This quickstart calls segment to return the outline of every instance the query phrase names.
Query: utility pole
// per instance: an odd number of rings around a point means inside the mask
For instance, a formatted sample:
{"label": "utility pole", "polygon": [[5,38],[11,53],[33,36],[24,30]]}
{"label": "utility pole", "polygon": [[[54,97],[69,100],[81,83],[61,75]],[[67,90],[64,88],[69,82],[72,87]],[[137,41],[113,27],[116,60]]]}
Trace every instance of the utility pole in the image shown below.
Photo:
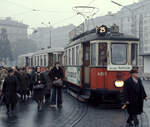
{"label": "utility pole", "polygon": [[50,25],[48,25],[42,22],[41,24],[42,24],[49,28],[48,31],[49,29],[49,47],[51,48],[52,47],[51,44],[51,22],[49,20],[48,24]]}

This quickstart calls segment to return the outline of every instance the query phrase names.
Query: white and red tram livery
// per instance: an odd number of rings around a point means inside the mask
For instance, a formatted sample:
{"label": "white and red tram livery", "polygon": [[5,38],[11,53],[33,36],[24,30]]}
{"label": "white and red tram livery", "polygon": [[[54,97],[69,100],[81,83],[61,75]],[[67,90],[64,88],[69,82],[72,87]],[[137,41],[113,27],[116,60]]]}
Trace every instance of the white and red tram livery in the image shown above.
{"label": "white and red tram livery", "polygon": [[130,36],[119,33],[119,28],[115,25],[108,29],[104,24],[102,26],[87,32],[81,33],[73,36],[70,40],[69,44],[65,47],[64,57],[65,81],[69,89],[75,92],[79,95],[87,95],[87,97],[91,97],[96,96],[100,97],[105,100],[109,99],[113,97],[117,99],[117,98],[121,99],[120,98],[124,84],[124,80],[129,77],[129,72],[133,66],[138,66],[138,47],[139,39],[135,37]]}

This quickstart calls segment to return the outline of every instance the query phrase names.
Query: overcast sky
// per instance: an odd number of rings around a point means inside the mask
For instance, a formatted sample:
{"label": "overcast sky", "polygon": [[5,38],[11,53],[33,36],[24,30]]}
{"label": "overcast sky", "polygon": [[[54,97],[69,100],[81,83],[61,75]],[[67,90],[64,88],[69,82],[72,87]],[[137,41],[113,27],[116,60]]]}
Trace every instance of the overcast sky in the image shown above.
{"label": "overcast sky", "polygon": [[[99,16],[107,14],[109,11],[116,12],[122,8],[110,2],[112,1],[110,0],[0,0],[0,17],[13,17],[13,19],[18,20],[26,24],[30,25],[30,27],[35,27],[42,26],[41,22],[44,22],[46,25],[50,21],[53,26],[56,27],[65,25],[69,24],[73,24],[77,25],[83,22],[83,18],[81,16],[77,16],[75,12],[72,9],[72,7],[82,5],[89,5],[99,8],[99,11],[96,16]],[[125,5],[132,4],[133,2],[137,2],[139,0],[114,0],[117,2],[122,3],[120,4]],[[37,11],[31,11],[34,9],[39,10]]]}

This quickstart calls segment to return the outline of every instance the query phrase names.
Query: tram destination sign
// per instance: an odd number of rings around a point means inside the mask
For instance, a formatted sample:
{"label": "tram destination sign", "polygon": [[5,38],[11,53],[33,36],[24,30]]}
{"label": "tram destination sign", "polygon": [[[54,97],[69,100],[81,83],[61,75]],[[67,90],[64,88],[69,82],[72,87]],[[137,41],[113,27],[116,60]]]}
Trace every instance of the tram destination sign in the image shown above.
{"label": "tram destination sign", "polygon": [[132,66],[130,65],[108,65],[107,69],[110,71],[130,71],[132,68]]}
{"label": "tram destination sign", "polygon": [[79,67],[65,67],[65,78],[66,80],[79,86],[80,86],[80,74],[81,68]]}

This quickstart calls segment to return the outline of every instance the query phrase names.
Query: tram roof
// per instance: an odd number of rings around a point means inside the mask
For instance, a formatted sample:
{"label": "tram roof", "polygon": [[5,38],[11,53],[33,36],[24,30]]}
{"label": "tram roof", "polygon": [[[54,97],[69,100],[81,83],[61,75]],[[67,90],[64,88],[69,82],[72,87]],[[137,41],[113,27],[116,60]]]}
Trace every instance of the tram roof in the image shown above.
{"label": "tram roof", "polygon": [[18,57],[29,57],[35,55],[47,53],[56,52],[63,52],[64,50],[64,48],[60,47],[56,48],[53,48],[45,49],[34,52],[21,55]]}
{"label": "tram roof", "polygon": [[135,37],[130,35],[126,35],[122,33],[116,33],[118,34],[112,33],[114,34],[111,33],[107,34],[104,36],[102,36],[96,33],[92,33],[88,34],[84,36],[79,37],[71,41],[67,46],[67,47],[73,45],[81,43],[84,43],[96,40],[105,40],[120,41],[139,41],[139,39]]}

